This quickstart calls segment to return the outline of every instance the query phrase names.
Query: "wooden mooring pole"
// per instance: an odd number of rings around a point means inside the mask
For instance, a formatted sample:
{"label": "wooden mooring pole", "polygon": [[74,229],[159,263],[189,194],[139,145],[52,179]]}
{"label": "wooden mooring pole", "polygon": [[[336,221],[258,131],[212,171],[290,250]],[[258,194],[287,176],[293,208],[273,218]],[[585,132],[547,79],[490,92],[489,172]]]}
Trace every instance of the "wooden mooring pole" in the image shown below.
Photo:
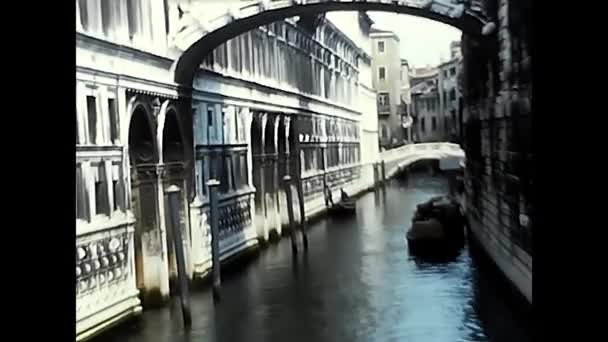
{"label": "wooden mooring pole", "polygon": [[382,181],[382,185],[383,183],[383,186],[386,181],[385,163],[385,162],[383,161],[385,160],[381,161],[381,167]]}
{"label": "wooden mooring pole", "polygon": [[190,305],[190,301],[184,254],[180,224],[179,219],[179,215],[180,197],[181,191],[179,187],[173,185],[166,190],[168,200],[170,207],[170,217],[171,215],[170,225],[177,262],[179,284],[180,290],[180,299],[184,324],[185,328],[190,328],[192,323]]}
{"label": "wooden mooring pole", "polygon": [[210,221],[212,258],[212,281],[213,295],[215,299],[220,299],[221,281],[220,254],[219,238],[219,226],[218,189],[220,184],[219,180],[211,179],[207,183],[209,188],[210,200]]}
{"label": "wooden mooring pole", "polygon": [[288,216],[290,228],[290,236],[291,238],[292,252],[297,255],[297,245],[296,226],[294,221],[293,202],[292,192],[291,185],[291,178],[288,174],[283,177],[287,201]]}
{"label": "wooden mooring pole", "polygon": [[305,206],[303,190],[301,177],[300,179],[299,176],[296,180],[297,183],[296,186],[298,194],[298,200],[300,212],[300,223],[299,227],[302,235],[304,251],[308,251],[308,239],[306,231],[306,219]]}

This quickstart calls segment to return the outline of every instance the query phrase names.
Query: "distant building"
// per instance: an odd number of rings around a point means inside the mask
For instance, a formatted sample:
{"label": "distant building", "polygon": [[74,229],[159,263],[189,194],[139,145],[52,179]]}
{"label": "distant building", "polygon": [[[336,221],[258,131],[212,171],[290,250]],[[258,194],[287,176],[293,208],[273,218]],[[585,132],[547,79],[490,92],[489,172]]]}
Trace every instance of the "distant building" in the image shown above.
{"label": "distant building", "polygon": [[394,32],[372,29],[370,36],[372,43],[372,84],[377,93],[378,109],[379,143],[381,148],[388,149],[403,144],[406,137],[402,124],[403,109],[401,105],[401,94],[402,68],[400,54],[400,43],[399,38]]}
{"label": "distant building", "polygon": [[443,141],[444,137],[441,117],[440,100],[438,88],[439,77],[437,69],[431,70],[427,69],[423,72],[420,70],[413,72],[419,76],[410,75],[411,87],[413,126],[413,140],[416,142],[428,142]]}
{"label": "distant building", "polygon": [[460,128],[462,124],[461,105],[461,94],[458,85],[458,75],[460,74],[462,57],[457,53],[454,58],[438,66],[438,90],[440,101],[440,116],[442,121],[443,136],[446,141],[458,142],[460,134]]}
{"label": "distant building", "polygon": [[419,68],[412,68],[409,73],[409,77],[411,104],[411,114],[414,119],[413,126],[413,140],[417,142],[450,141],[459,143],[462,130],[462,98],[459,85],[460,73],[462,69],[462,56],[460,48],[460,41],[455,41],[450,44],[451,58],[435,67],[428,66]]}
{"label": "distant building", "polygon": [[461,42],[459,41],[454,41],[450,44],[450,48],[451,58],[460,58],[462,57],[461,48]]}
{"label": "distant building", "polygon": [[413,120],[411,114],[411,102],[410,70],[409,65],[407,60],[403,59],[401,61],[401,97],[402,127],[405,131],[405,136],[407,141],[410,142],[412,141],[412,128]]}

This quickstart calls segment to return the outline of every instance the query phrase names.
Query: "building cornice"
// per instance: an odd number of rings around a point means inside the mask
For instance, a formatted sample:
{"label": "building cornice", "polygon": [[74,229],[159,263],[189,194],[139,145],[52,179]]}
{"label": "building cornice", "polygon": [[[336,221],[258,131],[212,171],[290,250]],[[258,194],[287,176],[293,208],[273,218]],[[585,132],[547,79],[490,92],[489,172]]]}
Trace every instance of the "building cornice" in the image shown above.
{"label": "building cornice", "polygon": [[85,44],[91,44],[90,47],[97,50],[102,50],[111,55],[134,57],[140,57],[145,58],[147,62],[155,62],[160,66],[171,66],[175,59],[152,52],[121,44],[89,35],[77,31],[76,36],[77,47],[88,48],[85,46],[79,46]]}
{"label": "building cornice", "polygon": [[[174,99],[178,99],[178,86],[174,83],[167,83],[150,80],[112,72],[94,69],[86,67],[77,66],[75,71],[95,76],[102,76],[114,78],[118,83],[118,85],[137,93],[154,96],[163,97],[168,97]],[[157,88],[156,91],[142,89],[123,84],[126,82],[130,82]],[[87,80],[82,79],[77,76],[77,80],[85,81]]]}
{"label": "building cornice", "polygon": [[[223,74],[219,72],[206,69],[202,69],[198,73],[199,76],[210,76],[220,78],[222,82],[228,83],[232,85],[249,87],[263,92],[281,95],[281,94],[295,97],[305,102],[315,102],[319,104],[335,108],[357,115],[361,115],[361,112],[357,111],[352,108],[340,105],[336,103],[320,98],[311,97],[310,95],[295,92],[288,89],[282,89],[276,88],[253,81],[241,79],[228,75]],[[213,93],[202,90],[195,87],[193,90],[195,94],[217,96],[229,98],[233,96],[217,93]],[[284,106],[287,108],[295,109],[299,111],[306,110],[312,113],[315,112],[301,107],[296,107]],[[248,101],[256,103],[265,103],[262,101],[245,99]]]}

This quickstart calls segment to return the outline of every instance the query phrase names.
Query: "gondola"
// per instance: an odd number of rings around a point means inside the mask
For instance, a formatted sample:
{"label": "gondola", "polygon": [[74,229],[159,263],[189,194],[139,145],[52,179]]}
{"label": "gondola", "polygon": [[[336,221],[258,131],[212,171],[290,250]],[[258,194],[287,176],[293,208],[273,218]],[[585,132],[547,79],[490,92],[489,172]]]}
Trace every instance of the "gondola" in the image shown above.
{"label": "gondola", "polygon": [[330,207],[330,212],[332,215],[339,216],[343,216],[343,217],[355,215],[356,213],[356,202],[353,200],[348,200],[342,201]]}
{"label": "gondola", "polygon": [[445,252],[449,253],[459,249],[464,245],[464,230],[463,217],[459,210],[459,205],[452,199],[444,196],[433,198],[425,203],[418,205],[410,228],[406,234],[406,238],[410,252],[417,254],[440,254]]}

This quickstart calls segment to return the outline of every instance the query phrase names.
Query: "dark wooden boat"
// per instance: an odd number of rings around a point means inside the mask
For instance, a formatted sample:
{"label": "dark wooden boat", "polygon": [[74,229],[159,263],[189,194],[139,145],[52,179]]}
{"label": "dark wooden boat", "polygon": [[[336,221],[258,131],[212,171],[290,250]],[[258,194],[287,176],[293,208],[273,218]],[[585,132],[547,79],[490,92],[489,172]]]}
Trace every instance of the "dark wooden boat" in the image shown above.
{"label": "dark wooden boat", "polygon": [[356,214],[356,202],[352,200],[346,200],[334,205],[330,208],[330,213],[337,216],[351,216],[355,214]]}
{"label": "dark wooden boat", "polygon": [[460,212],[458,203],[447,197],[437,197],[417,206],[417,210],[412,220],[412,224],[406,235],[408,245],[410,252],[417,254],[428,253],[432,254],[449,253],[459,249],[464,245],[464,219]]}

